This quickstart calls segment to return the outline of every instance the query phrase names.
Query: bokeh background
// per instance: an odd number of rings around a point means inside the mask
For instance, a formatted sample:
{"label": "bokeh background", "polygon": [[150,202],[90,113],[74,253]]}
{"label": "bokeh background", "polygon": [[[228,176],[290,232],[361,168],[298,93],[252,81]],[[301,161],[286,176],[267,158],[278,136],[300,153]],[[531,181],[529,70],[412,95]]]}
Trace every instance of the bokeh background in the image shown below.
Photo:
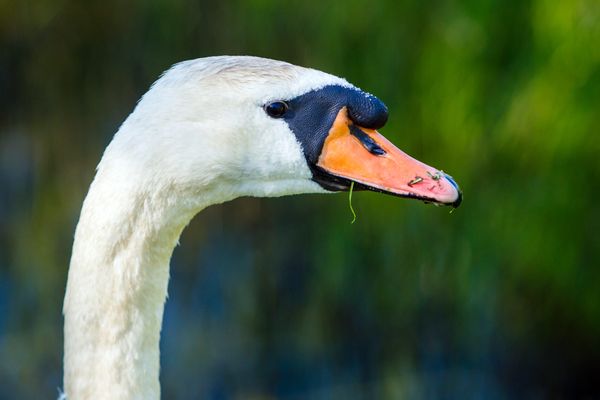
{"label": "bokeh background", "polygon": [[600,2],[593,0],[464,0],[224,1],[0,0],[0,399],[54,399],[61,384],[62,330],[61,307],[73,234],[79,210],[103,149],[140,97],[161,72],[177,61],[216,54],[249,54],[284,60],[337,74],[382,98],[392,113],[383,133],[408,153],[453,175],[464,190],[465,202],[456,212],[372,193],[354,193],[358,221],[351,226],[347,195],[308,195],[275,199],[241,199],[205,210],[188,227],[174,253],[161,349],[161,380],[164,399],[600,399]]}

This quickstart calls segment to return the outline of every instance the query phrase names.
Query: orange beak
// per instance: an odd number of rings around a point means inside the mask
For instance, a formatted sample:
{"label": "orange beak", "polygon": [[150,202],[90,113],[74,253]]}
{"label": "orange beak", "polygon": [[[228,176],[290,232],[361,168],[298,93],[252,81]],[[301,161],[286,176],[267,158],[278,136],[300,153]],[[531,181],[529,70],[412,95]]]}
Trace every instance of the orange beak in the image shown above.
{"label": "orange beak", "polygon": [[428,202],[458,207],[462,199],[462,195],[457,185],[450,176],[415,159],[403,152],[375,130],[355,126],[348,116],[345,106],[339,112],[324,143],[320,156],[316,165],[327,173],[337,177],[358,183],[358,189],[366,189],[385,192],[404,197],[416,198]]}

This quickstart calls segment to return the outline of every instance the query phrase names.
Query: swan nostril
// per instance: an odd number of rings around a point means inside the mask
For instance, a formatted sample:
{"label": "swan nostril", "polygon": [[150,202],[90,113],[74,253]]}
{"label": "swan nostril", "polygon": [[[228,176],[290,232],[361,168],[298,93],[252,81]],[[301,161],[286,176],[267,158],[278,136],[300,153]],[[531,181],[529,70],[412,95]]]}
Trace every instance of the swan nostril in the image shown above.
{"label": "swan nostril", "polygon": [[357,138],[361,143],[370,153],[374,155],[379,156],[386,154],[386,151],[378,145],[376,141],[358,127],[355,125],[350,125],[349,127],[351,134]]}

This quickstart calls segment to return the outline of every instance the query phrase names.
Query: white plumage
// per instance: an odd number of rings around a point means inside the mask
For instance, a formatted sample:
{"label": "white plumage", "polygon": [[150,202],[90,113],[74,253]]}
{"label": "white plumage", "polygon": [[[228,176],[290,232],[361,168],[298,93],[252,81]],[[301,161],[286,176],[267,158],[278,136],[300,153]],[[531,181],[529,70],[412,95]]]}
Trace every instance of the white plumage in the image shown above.
{"label": "white plumage", "polygon": [[252,57],[213,57],[179,63],[163,75],[142,98],[134,111],[123,124],[106,150],[84,203],[76,231],[64,305],[65,327],[64,383],[68,399],[156,399],[160,397],[159,376],[159,339],[169,274],[169,260],[182,230],[196,213],[209,205],[224,202],[240,196],[273,196],[326,191],[313,181],[298,141],[283,121],[269,118],[261,106],[272,99],[288,98],[331,84],[350,86],[345,80],[321,72],[276,61]]}

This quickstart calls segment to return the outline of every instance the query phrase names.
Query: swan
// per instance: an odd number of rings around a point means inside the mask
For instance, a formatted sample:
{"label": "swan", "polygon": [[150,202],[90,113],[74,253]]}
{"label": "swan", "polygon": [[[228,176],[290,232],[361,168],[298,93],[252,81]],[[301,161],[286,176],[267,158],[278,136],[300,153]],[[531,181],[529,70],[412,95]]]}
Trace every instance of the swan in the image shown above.
{"label": "swan", "polygon": [[304,193],[323,193],[348,190],[351,184],[356,191],[366,189],[457,207],[461,200],[460,190],[451,177],[406,155],[375,130],[384,126],[388,116],[387,108],[380,100],[336,76],[279,61],[247,56],[217,56],[181,62],[168,70],[154,83],[119,129],[105,150],[82,207],[75,233],[64,302],[64,397],[70,400],[91,399],[159,399],[159,341],[168,281],[170,257],[182,231],[196,213],[209,206],[244,196],[280,196]]}

